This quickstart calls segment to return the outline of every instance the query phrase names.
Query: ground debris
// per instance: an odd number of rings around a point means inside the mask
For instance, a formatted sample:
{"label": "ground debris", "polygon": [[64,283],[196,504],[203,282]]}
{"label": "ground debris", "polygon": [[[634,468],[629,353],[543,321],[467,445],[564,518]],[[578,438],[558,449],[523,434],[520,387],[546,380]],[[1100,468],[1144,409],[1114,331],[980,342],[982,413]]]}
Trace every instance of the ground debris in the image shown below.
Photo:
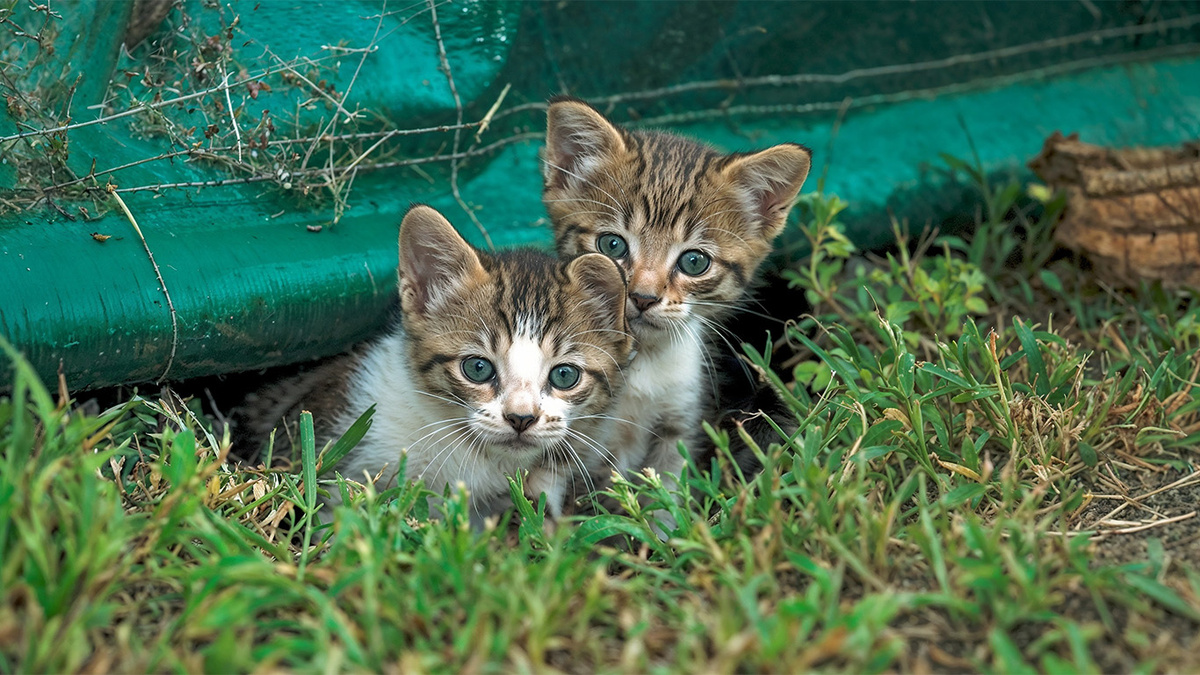
{"label": "ground debris", "polygon": [[1077,133],[1066,137],[1057,131],[1047,139],[1041,152],[1028,165],[1048,186],[1067,191],[1068,203],[1054,239],[1093,258],[1098,274],[1115,283],[1131,286],[1141,280],[1161,280],[1166,286],[1200,286],[1200,142],[1186,143],[1178,147],[1113,149],[1081,142]]}

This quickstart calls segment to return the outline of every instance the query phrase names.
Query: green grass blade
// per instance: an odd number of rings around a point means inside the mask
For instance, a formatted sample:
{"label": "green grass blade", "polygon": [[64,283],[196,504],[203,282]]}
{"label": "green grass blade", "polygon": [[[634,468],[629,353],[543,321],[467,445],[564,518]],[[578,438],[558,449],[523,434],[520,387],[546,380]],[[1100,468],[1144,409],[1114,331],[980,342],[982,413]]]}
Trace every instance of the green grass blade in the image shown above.
{"label": "green grass blade", "polygon": [[317,507],[318,488],[317,483],[315,436],[312,413],[308,411],[302,411],[299,422],[301,447],[302,469],[304,480],[303,488],[304,508],[304,543],[299,563],[299,579],[303,580],[306,565],[311,552],[311,544]]}
{"label": "green grass blade", "polygon": [[1039,396],[1046,396],[1050,390],[1050,381],[1043,358],[1036,339],[1031,330],[1019,317],[1013,317],[1012,324],[1030,367],[1030,375],[1033,381],[1035,390]]}
{"label": "green grass blade", "polygon": [[346,456],[362,439],[371,427],[376,408],[374,403],[351,425],[341,437],[322,453],[319,459],[321,476],[327,474],[334,470],[338,462]]}

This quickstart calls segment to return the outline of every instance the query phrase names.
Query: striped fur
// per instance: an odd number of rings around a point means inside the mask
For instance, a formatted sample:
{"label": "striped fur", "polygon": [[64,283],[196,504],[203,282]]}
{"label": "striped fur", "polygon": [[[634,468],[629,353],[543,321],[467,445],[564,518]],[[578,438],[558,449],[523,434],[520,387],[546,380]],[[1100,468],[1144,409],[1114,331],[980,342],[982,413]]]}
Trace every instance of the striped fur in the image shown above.
{"label": "striped fur", "polygon": [[[413,206],[403,221],[400,237],[400,291],[402,322],[380,339],[357,349],[338,396],[313,414],[332,421],[327,438],[337,438],[368,406],[377,405],[371,430],[337,468],[344,476],[359,481],[376,480],[379,487],[393,486],[402,453],[407,455],[407,478],[421,478],[430,489],[441,494],[446,486],[462,484],[469,491],[474,523],[509,506],[507,476],[526,471],[530,497],[546,493],[549,516],[558,517],[574,474],[601,449],[592,439],[609,423],[605,414],[623,387],[622,368],[629,360],[632,344],[623,313],[625,286],[619,267],[602,255],[585,255],[563,262],[545,254],[522,250],[491,255],[472,249],[440,214],[426,206]],[[551,370],[565,364],[579,369],[580,377],[575,385],[558,389],[548,380]],[[469,380],[464,362],[483,357],[494,367],[494,377],[483,382]]]}
{"label": "striped fur", "polygon": [[[810,152],[801,145],[782,144],[755,153],[721,154],[707,146],[670,133],[629,131],[615,125],[582,100],[561,97],[552,101],[548,113],[547,142],[544,154],[544,200],[553,223],[559,255],[568,256],[605,249],[613,234],[622,238],[627,250],[615,258],[625,271],[630,295],[626,310],[639,354],[626,372],[627,387],[613,414],[628,420],[608,442],[622,472],[650,467],[665,475],[678,474],[683,460],[675,448],[680,440],[693,450],[699,446],[700,417],[718,409],[718,375],[711,366],[710,342],[747,294],[759,266],[767,256],[810,169]],[[712,262],[700,274],[687,274],[681,258],[697,251]]]}

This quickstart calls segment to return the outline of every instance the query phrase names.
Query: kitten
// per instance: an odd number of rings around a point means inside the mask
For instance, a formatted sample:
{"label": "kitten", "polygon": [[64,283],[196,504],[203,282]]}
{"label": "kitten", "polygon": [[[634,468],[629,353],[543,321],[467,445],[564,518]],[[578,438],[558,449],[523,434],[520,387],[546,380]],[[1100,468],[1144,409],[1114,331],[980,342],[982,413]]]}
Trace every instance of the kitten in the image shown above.
{"label": "kitten", "polygon": [[708,343],[747,294],[757,269],[769,253],[810,170],[811,152],[801,145],[786,143],[757,152],[722,155],[706,145],[669,133],[624,130],[583,101],[563,96],[550,101],[544,162],[544,200],[554,228],[558,252],[564,257],[598,251],[617,261],[625,271],[628,287],[627,315],[639,355],[626,370],[626,388],[611,415],[627,420],[607,443],[617,458],[615,469],[624,472],[650,467],[667,476],[677,476],[684,462],[676,447],[681,440],[693,453],[702,444],[700,419],[720,409]]}
{"label": "kitten", "polygon": [[509,506],[507,476],[529,470],[526,486],[531,497],[546,493],[548,516],[558,519],[575,469],[599,447],[591,439],[607,422],[605,413],[622,389],[621,369],[631,356],[632,338],[626,330],[623,275],[613,261],[599,254],[580,255],[566,262],[526,249],[486,255],[470,246],[436,210],[419,204],[408,211],[401,226],[399,263],[401,322],[382,337],[334,363],[307,385],[317,394],[306,401],[317,420],[331,420],[318,444],[341,435],[371,404],[377,406],[370,431],[336,467],[343,476],[360,482],[379,477],[379,487],[393,486],[402,454],[407,453],[406,474],[440,495],[447,485],[464,484],[469,494],[474,526]]}

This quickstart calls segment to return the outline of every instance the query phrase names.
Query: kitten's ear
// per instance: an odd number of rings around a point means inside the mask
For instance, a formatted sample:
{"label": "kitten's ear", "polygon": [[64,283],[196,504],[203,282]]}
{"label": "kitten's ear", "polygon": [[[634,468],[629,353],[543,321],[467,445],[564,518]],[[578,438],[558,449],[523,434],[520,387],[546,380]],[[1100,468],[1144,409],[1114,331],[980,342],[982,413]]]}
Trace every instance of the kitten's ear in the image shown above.
{"label": "kitten's ear", "polygon": [[426,205],[413,205],[402,220],[399,238],[399,274],[402,310],[406,313],[425,315],[474,282],[484,279],[487,275],[477,253],[439,212]]}
{"label": "kitten's ear", "polygon": [[587,103],[573,98],[552,99],[547,112],[547,129],[543,168],[545,189],[562,188],[576,181],[586,182],[588,176],[604,159],[624,152],[626,148],[623,132]]}
{"label": "kitten's ear", "polygon": [[759,224],[761,235],[769,240],[778,235],[782,230],[791,207],[795,201],[811,167],[811,151],[799,144],[785,143],[754,153],[735,157],[723,170],[727,179],[745,195],[746,206],[752,219]]}
{"label": "kitten's ear", "polygon": [[626,328],[626,284],[623,271],[611,258],[599,253],[588,253],[575,258],[566,266],[566,274],[575,288],[584,298],[581,307],[600,317],[613,329],[624,332]]}

